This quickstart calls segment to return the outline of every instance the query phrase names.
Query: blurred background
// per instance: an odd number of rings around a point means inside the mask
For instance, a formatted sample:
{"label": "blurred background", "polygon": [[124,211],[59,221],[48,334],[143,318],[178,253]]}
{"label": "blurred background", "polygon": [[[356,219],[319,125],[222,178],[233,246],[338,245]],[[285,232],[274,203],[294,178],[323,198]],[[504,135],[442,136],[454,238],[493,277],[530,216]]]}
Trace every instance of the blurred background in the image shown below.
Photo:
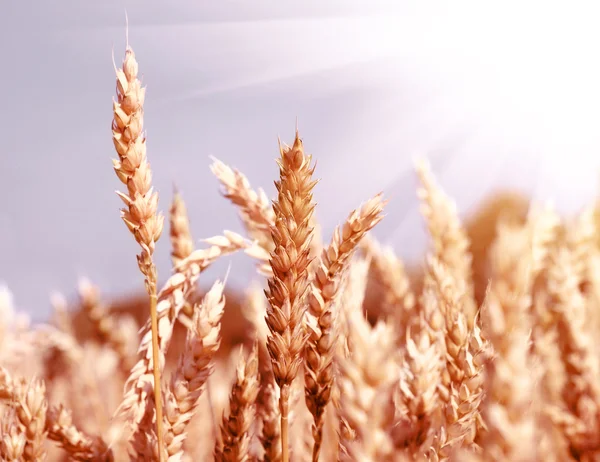
{"label": "blurred background", "polygon": [[[241,232],[236,210],[223,198],[209,168],[211,155],[244,172],[254,187],[262,187],[272,196],[276,175],[277,137],[291,144],[297,119],[306,150],[317,159],[317,212],[326,240],[337,223],[359,204],[382,189],[391,200],[385,218],[374,234],[409,261],[421,260],[427,242],[416,199],[412,160],[417,156],[426,156],[444,189],[454,197],[464,217],[497,190],[514,189],[539,200],[551,200],[563,214],[575,211],[596,198],[600,135],[600,7],[593,2],[506,1],[501,3],[349,0],[286,2],[271,0],[240,1],[76,0],[0,1],[0,83],[3,93],[0,115],[0,283],[11,288],[17,307],[39,321],[50,314],[50,294],[56,290],[72,297],[80,277],[88,277],[110,297],[143,292],[143,282],[135,261],[137,245],[119,218],[120,201],[113,192],[122,186],[112,170],[111,101],[116,89],[111,53],[120,66],[125,50],[125,12],[129,21],[129,40],[136,53],[147,92],[145,116],[149,157],[162,210],[167,213],[175,183],[187,202],[194,236],[200,240],[230,229]],[[248,258],[236,257],[212,268],[203,281],[224,276],[231,264],[230,285],[246,284],[254,265]],[[170,273],[168,234],[158,243],[157,260],[161,281]]]}

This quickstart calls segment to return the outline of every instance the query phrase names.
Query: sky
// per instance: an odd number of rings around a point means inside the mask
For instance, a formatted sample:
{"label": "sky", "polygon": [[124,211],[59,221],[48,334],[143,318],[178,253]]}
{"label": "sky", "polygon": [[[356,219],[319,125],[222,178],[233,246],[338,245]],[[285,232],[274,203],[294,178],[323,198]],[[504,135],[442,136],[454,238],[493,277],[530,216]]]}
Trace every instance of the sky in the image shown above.
{"label": "sky", "polygon": [[[126,14],[129,26],[129,42],[136,54],[147,91],[145,114],[148,154],[162,211],[167,212],[175,183],[188,204],[193,235],[199,241],[227,230],[242,231],[234,208],[222,197],[209,169],[211,155],[246,173],[252,185],[273,194],[276,175],[277,137],[291,144],[297,120],[305,148],[317,160],[317,214],[326,238],[354,207],[382,190],[390,200],[386,217],[374,234],[409,261],[420,261],[428,243],[416,198],[413,159],[427,157],[443,188],[454,198],[463,217],[488,195],[500,189],[516,188],[540,201],[551,201],[563,213],[573,213],[594,199],[597,190],[600,141],[600,52],[600,7],[591,2],[515,2],[370,1],[342,0],[292,2],[270,1],[160,1],[3,0],[0,17],[1,88],[0,123],[4,128],[0,141],[0,282],[11,290],[18,308],[41,320],[50,312],[50,295],[57,291],[72,298],[79,278],[88,277],[109,297],[142,292],[143,282],[134,258],[138,248],[119,218],[120,201],[113,192],[121,186],[112,169],[111,106],[115,88],[112,54],[119,64],[124,55]],[[253,268],[250,259],[237,257],[220,264],[207,274],[204,283],[225,275],[231,264],[230,284],[245,284]],[[161,281],[170,273],[168,237],[165,233],[156,250]]]}

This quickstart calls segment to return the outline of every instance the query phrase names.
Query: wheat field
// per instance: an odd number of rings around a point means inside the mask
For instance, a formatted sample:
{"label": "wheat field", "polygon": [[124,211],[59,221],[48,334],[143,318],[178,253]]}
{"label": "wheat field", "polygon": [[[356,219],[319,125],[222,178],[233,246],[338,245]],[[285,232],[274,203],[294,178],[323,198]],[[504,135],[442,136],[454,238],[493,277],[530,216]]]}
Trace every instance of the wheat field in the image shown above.
{"label": "wheat field", "polygon": [[[290,461],[600,461],[600,350],[593,340],[600,331],[600,286],[599,211],[595,202],[574,217],[562,217],[552,209],[509,194],[493,198],[470,222],[461,223],[454,202],[441,190],[425,159],[415,162],[421,211],[431,239],[421,267],[410,267],[369,233],[384,217],[388,201],[381,193],[367,199],[348,214],[329,239],[321,235],[312,191],[320,176],[297,131],[291,145],[279,142],[277,196],[272,200],[260,189],[253,189],[244,175],[216,158],[210,166],[226,198],[238,211],[246,235],[221,230],[197,249],[182,194],[175,190],[166,216],[173,267],[161,268],[162,286],[153,256],[156,245],[168,245],[157,191],[153,190],[144,129],[145,89],[139,80],[136,56],[128,44],[121,68],[117,68],[112,130],[116,156],[112,166],[121,184],[121,217],[140,249],[136,258],[147,291],[144,297],[108,303],[92,281],[80,280],[76,304],[55,297],[53,318],[46,324],[32,325],[14,312],[8,291],[0,296],[0,456],[7,461],[75,460]],[[227,289],[227,278],[207,282],[201,274],[217,260],[239,252],[256,261],[256,278],[242,293]],[[134,257],[123,255],[124,265]]]}

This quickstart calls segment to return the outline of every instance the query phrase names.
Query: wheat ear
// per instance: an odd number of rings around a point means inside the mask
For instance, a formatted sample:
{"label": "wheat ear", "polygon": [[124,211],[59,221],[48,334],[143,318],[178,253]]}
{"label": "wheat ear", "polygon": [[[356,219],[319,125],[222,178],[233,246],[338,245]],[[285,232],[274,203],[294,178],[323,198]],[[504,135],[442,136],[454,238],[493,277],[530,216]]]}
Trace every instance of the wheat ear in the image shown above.
{"label": "wheat ear", "polygon": [[340,461],[364,461],[391,460],[394,448],[391,432],[394,421],[393,389],[397,382],[398,372],[395,355],[395,340],[392,326],[380,321],[372,328],[361,312],[356,310],[348,313],[348,342],[350,353],[349,358],[338,357],[339,370],[338,385],[340,389],[340,403],[338,414],[344,426],[340,436]]}
{"label": "wheat ear", "polygon": [[560,346],[567,375],[567,380],[563,390],[563,401],[577,423],[566,427],[565,432],[571,444],[573,452],[581,455],[591,448],[600,448],[600,428],[597,418],[600,412],[600,369],[598,365],[598,356],[593,335],[586,323],[586,309],[585,300],[579,289],[580,280],[574,266],[574,255],[565,246],[559,246],[552,254],[548,277],[548,288],[551,299],[551,310],[557,312],[558,328],[558,342]]}
{"label": "wheat ear", "polygon": [[340,288],[341,281],[347,270],[350,260],[362,237],[376,225],[383,218],[382,213],[384,202],[381,195],[377,195],[362,206],[351,213],[342,227],[335,230],[331,243],[323,252],[316,270],[312,289],[309,296],[308,308],[311,321],[308,325],[310,336],[305,349],[305,392],[307,406],[314,418],[313,436],[314,442],[312,456],[314,461],[318,461],[323,434],[324,412],[330,399],[334,378],[334,370],[333,365],[336,335],[333,329],[335,315],[333,307]]}
{"label": "wheat ear", "polygon": [[218,443],[215,452],[215,460],[225,462],[245,461],[249,460],[252,435],[251,429],[256,413],[256,401],[259,389],[259,367],[258,346],[256,342],[246,358],[242,357],[236,371],[236,379],[233,385],[230,397],[230,406],[229,417],[224,415],[221,430],[221,443]]}
{"label": "wheat ear", "polygon": [[275,380],[280,389],[282,460],[288,462],[289,458],[288,435],[288,422],[290,385],[297,376],[302,360],[301,356],[307,337],[302,328],[302,320],[306,311],[305,296],[308,286],[308,267],[310,263],[309,253],[313,229],[308,225],[315,206],[312,197],[312,190],[316,183],[312,178],[311,156],[305,154],[298,132],[292,147],[280,146],[280,158],[278,162],[280,169],[280,180],[275,183],[278,193],[277,201],[273,205],[275,220],[272,235],[275,247],[270,260],[273,276],[269,279],[266,294],[269,304],[266,319],[270,332],[267,345],[272,362]]}
{"label": "wheat ear", "polygon": [[[368,275],[370,268],[370,260],[361,256],[354,259],[350,266],[341,291],[339,306],[336,321],[336,328],[339,337],[336,343],[335,357],[336,367],[336,373],[339,368],[339,363],[350,358],[352,343],[350,339],[351,319],[356,315],[365,316],[363,307],[368,280]],[[339,372],[330,396],[333,404],[333,430],[336,434],[331,440],[328,448],[324,445],[323,452],[327,454],[331,460],[340,460],[340,455],[348,455],[347,445],[356,439],[357,433],[352,429],[351,424],[343,415],[341,400],[341,391]]]}
{"label": "wheat ear", "polygon": [[472,327],[476,309],[472,279],[472,257],[469,251],[470,243],[467,234],[460,221],[456,205],[442,190],[435,180],[428,163],[421,159],[416,165],[417,173],[422,186],[418,191],[418,196],[421,201],[421,212],[426,221],[433,245],[432,255],[440,261],[448,270],[452,278],[464,284],[463,308],[469,327]]}
{"label": "wheat ear", "polygon": [[544,253],[540,235],[530,218],[530,224],[526,227],[499,225],[497,238],[490,252],[492,278],[489,292],[481,311],[485,334],[494,348],[494,356],[487,361],[485,388],[485,395],[481,405],[481,412],[488,429],[480,437],[480,444],[488,460],[495,461],[510,460],[531,462],[539,458],[536,440],[536,424],[531,405],[534,396],[536,379],[532,373],[531,351],[530,343],[532,288],[540,258]]}
{"label": "wheat ear", "polygon": [[273,242],[270,231],[275,221],[275,216],[269,200],[262,189],[253,190],[246,176],[237,170],[235,170],[217,159],[213,159],[213,162],[210,167],[212,171],[223,187],[222,193],[224,197],[228,199],[239,208],[239,213],[243,223],[250,238],[256,240],[262,248],[269,252],[273,250]]}
{"label": "wheat ear", "polygon": [[476,359],[481,353],[478,346],[481,342],[479,328],[475,322],[472,329],[468,328],[465,316],[461,309],[464,292],[464,281],[455,281],[447,268],[434,257],[429,256],[425,288],[432,293],[431,299],[436,300],[445,321],[444,329],[445,343],[445,372],[442,376],[442,383],[444,390],[445,411],[443,417],[443,431],[437,443],[441,446],[437,450],[439,456],[443,458],[448,457],[455,446],[472,444],[475,434],[476,420],[479,416],[478,409],[482,394],[483,377],[481,365]]}
{"label": "wheat ear", "polygon": [[404,356],[400,373],[400,379],[395,398],[397,408],[400,412],[396,426],[394,438],[398,446],[403,446],[418,451],[424,444],[427,448],[430,443],[433,423],[439,400],[438,389],[440,385],[443,365],[439,343],[432,339],[422,312],[420,323],[420,329],[413,335],[410,328],[407,330]]}
{"label": "wheat ear", "polygon": [[119,159],[113,161],[115,171],[118,177],[127,187],[127,193],[117,193],[126,206],[121,212],[121,217],[143,250],[137,258],[139,268],[145,277],[145,285],[150,298],[150,311],[152,330],[154,397],[156,417],[156,430],[160,456],[163,450],[162,401],[160,383],[157,305],[157,271],[153,259],[155,244],[162,232],[164,217],[157,213],[158,194],[152,190],[152,174],[146,156],[146,139],[143,130],[143,109],[145,90],[137,77],[138,65],[133,50],[127,46],[122,69],[116,69],[117,81],[117,99],[113,104],[114,117],[112,126],[113,140]]}
{"label": "wheat ear", "polygon": [[109,313],[105,306],[101,303],[99,288],[86,279],[81,279],[79,283],[79,293],[82,309],[87,316],[102,341],[106,343],[114,350],[118,357],[120,370],[127,376],[133,364],[135,350],[131,352],[130,343],[127,337],[128,333],[113,315]]}
{"label": "wheat ear", "polygon": [[282,453],[280,419],[280,414],[278,406],[279,398],[277,387],[273,379],[269,382],[261,384],[261,391],[259,394],[257,413],[261,423],[261,432],[259,438],[262,447],[264,451],[263,462],[280,462],[282,459]]}
{"label": "wheat ear", "polygon": [[30,385],[24,379],[15,379],[4,369],[0,367],[0,401],[7,401],[14,411],[14,422],[19,424],[20,429],[17,433],[11,432],[11,449],[23,439],[22,460],[27,461],[33,461],[44,460],[45,452],[43,445],[47,438],[56,442],[75,460],[86,461],[110,462],[114,459],[112,452],[100,437],[89,437],[75,428],[72,423],[71,414],[62,407],[48,409],[44,384],[40,381],[33,381]]}
{"label": "wheat ear", "polygon": [[170,232],[171,244],[172,248],[171,255],[174,268],[184,259],[190,255],[194,249],[194,242],[191,234],[187,208],[183,199],[179,191],[175,188],[169,214]]}
{"label": "wheat ear", "polygon": [[45,459],[46,453],[44,445],[47,435],[45,428],[47,407],[48,407],[45,396],[45,387],[43,381],[33,381],[30,383],[23,382],[15,384],[13,396],[17,404],[16,409],[17,417],[23,428],[26,441],[23,456],[23,461],[40,461]]}
{"label": "wheat ear", "polygon": [[112,462],[114,457],[112,452],[101,438],[96,436],[89,436],[75,427],[72,422],[71,413],[61,406],[49,409],[46,425],[48,432],[48,438],[56,442],[66,451],[73,460],[84,462],[93,460],[99,462]]}
{"label": "wheat ear", "polygon": [[361,240],[360,247],[364,254],[370,258],[371,263],[370,270],[372,275],[379,283],[382,289],[382,312],[396,320],[398,332],[404,333],[411,317],[414,313],[416,299],[411,287],[410,281],[404,264],[391,247],[382,245],[372,237],[368,235]]}
{"label": "wheat ear", "polygon": [[[173,267],[176,267],[193,252],[195,248],[193,239],[191,233],[189,219],[186,205],[179,191],[174,186],[174,194],[169,213],[169,231],[171,242],[171,256]],[[186,302],[182,313],[180,319],[184,325],[190,325],[194,307],[191,303]]]}
{"label": "wheat ear", "polygon": [[248,235],[254,241],[254,245],[246,249],[246,253],[259,261],[258,269],[259,273],[268,278],[272,278],[272,270],[269,263],[270,254],[274,246],[271,230],[275,221],[275,214],[265,193],[262,189],[255,190],[251,188],[249,181],[244,174],[234,169],[214,158],[210,168],[213,173],[222,185],[222,194],[238,207],[240,217]]}
{"label": "wheat ear", "polygon": [[223,294],[224,285],[217,281],[204,297],[201,305],[195,309],[192,327],[188,331],[185,350],[180,356],[178,365],[166,394],[165,419],[166,433],[165,442],[169,460],[176,460],[183,455],[183,444],[186,437],[185,430],[194,414],[199,399],[205,388],[207,380],[213,369],[212,359],[220,344],[220,330],[225,300]]}

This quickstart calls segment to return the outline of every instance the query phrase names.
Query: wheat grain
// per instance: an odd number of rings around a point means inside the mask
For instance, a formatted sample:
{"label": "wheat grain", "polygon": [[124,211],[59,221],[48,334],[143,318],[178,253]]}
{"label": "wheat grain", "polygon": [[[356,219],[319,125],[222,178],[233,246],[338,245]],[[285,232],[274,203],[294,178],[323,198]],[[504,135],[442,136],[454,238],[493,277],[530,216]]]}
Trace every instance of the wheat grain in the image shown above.
{"label": "wheat grain", "polygon": [[10,409],[3,416],[1,424],[2,433],[0,438],[0,456],[3,461],[12,461],[16,462],[24,460],[23,456],[25,451],[26,439],[24,431],[17,417],[14,409]]}

